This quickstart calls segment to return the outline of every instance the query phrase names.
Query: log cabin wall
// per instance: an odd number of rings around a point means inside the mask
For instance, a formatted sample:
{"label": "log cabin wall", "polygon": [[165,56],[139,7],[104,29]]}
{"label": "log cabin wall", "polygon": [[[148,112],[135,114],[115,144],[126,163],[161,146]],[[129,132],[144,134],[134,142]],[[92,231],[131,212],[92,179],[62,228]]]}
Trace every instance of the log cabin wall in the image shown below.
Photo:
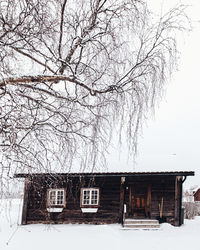
{"label": "log cabin wall", "polygon": [[175,225],[175,183],[176,177],[172,176],[168,177],[164,177],[155,179],[152,182],[152,186],[151,193],[152,191],[151,210],[151,218],[156,218],[160,216],[160,207],[163,201],[162,217],[166,218],[166,222],[170,223],[174,225]]}
{"label": "log cabin wall", "polygon": [[[194,172],[157,172],[153,173],[117,173],[77,174],[37,174],[33,175],[21,174],[16,175],[17,178],[25,178],[24,201],[22,219],[22,224],[33,223],[87,223],[96,224],[123,223],[124,218],[148,218],[157,219],[161,213],[168,223],[179,227],[181,223],[182,182],[186,179],[186,176],[193,176]],[[81,188],[99,188],[99,196],[98,211],[93,213],[84,213],[81,209],[82,204],[80,203],[81,195]],[[64,189],[64,193],[65,201],[62,205],[63,210],[55,212],[46,210],[48,206],[47,199],[47,195],[50,189]]]}
{"label": "log cabin wall", "polygon": [[[94,224],[113,223],[120,223],[120,217],[119,213],[120,207],[120,193],[121,177],[111,177],[107,178],[103,177],[92,178],[59,178],[54,179],[50,177],[46,178],[37,178],[32,178],[28,192],[27,215],[26,219],[27,223],[90,223]],[[91,187],[98,187],[100,191],[100,202],[97,213],[82,213],[80,205],[80,190],[84,187],[86,188]],[[66,205],[61,213],[47,213],[47,190],[50,188],[66,188]]]}
{"label": "log cabin wall", "polygon": [[182,177],[180,176],[176,176],[175,183],[175,216],[173,225],[178,226],[182,225],[181,224],[181,217],[182,209],[181,211],[182,205]]}

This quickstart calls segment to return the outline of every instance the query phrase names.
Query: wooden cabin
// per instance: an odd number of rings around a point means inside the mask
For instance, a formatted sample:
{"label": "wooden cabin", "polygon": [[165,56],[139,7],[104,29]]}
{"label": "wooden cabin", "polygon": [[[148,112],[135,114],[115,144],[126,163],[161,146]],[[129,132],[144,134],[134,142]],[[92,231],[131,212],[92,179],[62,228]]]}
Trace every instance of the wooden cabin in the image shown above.
{"label": "wooden cabin", "polygon": [[126,172],[122,173],[116,172],[114,173],[70,173],[48,174],[16,174],[15,178],[25,178],[24,197],[22,220],[22,224],[39,223],[89,223],[94,224],[123,223],[126,218],[152,219],[156,219],[160,218],[169,223],[175,226],[180,226],[182,222],[181,218],[182,214],[182,186],[187,176],[193,176],[195,172]]}
{"label": "wooden cabin", "polygon": [[196,188],[198,189],[195,191],[194,191],[193,195],[194,199],[194,202],[200,202],[200,188]]}

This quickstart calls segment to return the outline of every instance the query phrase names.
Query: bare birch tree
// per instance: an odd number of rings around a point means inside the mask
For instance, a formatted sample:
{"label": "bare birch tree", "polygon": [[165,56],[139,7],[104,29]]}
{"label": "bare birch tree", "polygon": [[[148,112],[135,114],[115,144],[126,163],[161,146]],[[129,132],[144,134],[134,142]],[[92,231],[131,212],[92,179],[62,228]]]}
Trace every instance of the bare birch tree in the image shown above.
{"label": "bare birch tree", "polygon": [[90,171],[100,164],[105,163],[105,152],[111,140],[113,129],[118,128],[119,139],[122,131],[126,132],[128,144],[132,153],[136,151],[138,132],[149,110],[153,109],[156,100],[162,96],[163,85],[176,67],[177,52],[176,45],[176,34],[186,28],[187,20],[184,14],[184,6],[179,6],[171,10],[156,21],[144,2],[140,0],[47,0],[2,0],[0,4],[0,130],[1,168],[13,172],[17,169],[28,172],[49,171],[69,171],[73,164],[80,164],[81,171],[88,167]]}

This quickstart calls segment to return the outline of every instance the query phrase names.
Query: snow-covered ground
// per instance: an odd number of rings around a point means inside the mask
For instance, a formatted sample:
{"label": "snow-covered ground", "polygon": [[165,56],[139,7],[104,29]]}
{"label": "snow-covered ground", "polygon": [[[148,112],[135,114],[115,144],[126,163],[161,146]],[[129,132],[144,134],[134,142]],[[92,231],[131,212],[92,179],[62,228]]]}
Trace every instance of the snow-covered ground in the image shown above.
{"label": "snow-covered ground", "polygon": [[196,217],[195,220],[185,220],[185,224],[180,227],[174,227],[166,223],[161,225],[161,229],[155,231],[133,230],[122,230],[121,226],[116,224],[114,225],[33,225],[20,226],[21,214],[21,200],[0,200],[0,250],[38,250],[43,249],[52,250],[65,249],[98,250],[102,249],[109,250],[127,249],[154,250],[200,250],[200,243],[199,239],[200,235],[200,217]]}

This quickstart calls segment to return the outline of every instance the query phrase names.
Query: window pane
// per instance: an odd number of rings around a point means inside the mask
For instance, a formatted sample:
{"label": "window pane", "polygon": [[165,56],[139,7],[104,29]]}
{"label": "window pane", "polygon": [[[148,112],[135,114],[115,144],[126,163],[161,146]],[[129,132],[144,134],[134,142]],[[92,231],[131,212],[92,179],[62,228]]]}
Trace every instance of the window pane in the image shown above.
{"label": "window pane", "polygon": [[64,202],[64,191],[63,190],[59,190],[58,192],[57,190],[57,205],[62,205]]}
{"label": "window pane", "polygon": [[97,205],[98,203],[98,190],[92,190],[91,194],[92,192],[91,199],[91,205]]}
{"label": "window pane", "polygon": [[51,205],[63,205],[64,203],[64,190],[61,190],[53,189],[49,191],[48,203]]}
{"label": "window pane", "polygon": [[56,192],[54,191],[50,191],[49,194],[49,203],[53,205],[57,204],[56,203]]}
{"label": "window pane", "polygon": [[83,204],[85,205],[89,205],[90,195],[90,191],[88,190],[84,190],[83,193]]}
{"label": "window pane", "polygon": [[85,205],[98,205],[98,189],[86,189],[82,191],[82,204]]}

